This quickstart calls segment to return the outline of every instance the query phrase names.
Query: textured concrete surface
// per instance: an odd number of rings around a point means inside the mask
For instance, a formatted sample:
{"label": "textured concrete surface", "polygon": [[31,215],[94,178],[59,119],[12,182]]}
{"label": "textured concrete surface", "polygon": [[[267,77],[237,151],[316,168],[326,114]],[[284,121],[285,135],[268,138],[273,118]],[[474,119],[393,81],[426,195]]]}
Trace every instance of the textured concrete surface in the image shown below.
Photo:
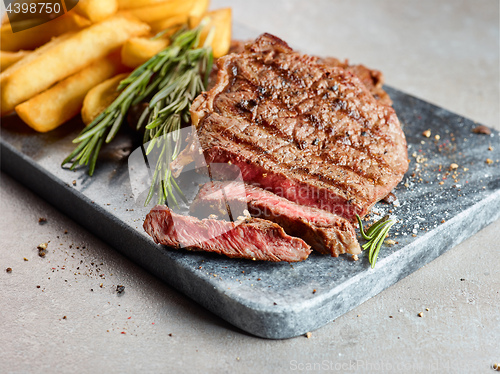
{"label": "textured concrete surface", "polygon": [[[8,177],[2,174],[0,218],[0,372],[89,372],[98,370],[108,372],[221,372],[329,371],[334,372],[458,372],[471,373],[492,372],[491,365],[500,361],[500,332],[499,221],[356,309],[313,333],[309,339],[302,337],[281,341],[262,340],[240,332],[136,266]],[[349,57],[352,62],[361,62],[385,72],[388,84],[499,130],[499,40],[498,1],[441,2],[353,1],[270,2],[216,1],[213,6],[232,5],[235,21],[258,30],[273,32],[297,47],[312,53]],[[47,258],[38,258],[36,245],[50,240]],[[118,296],[114,290],[120,283],[126,286],[125,292]],[[48,223],[39,226],[38,217],[47,217]],[[6,266],[14,269],[10,275],[5,272]]]}

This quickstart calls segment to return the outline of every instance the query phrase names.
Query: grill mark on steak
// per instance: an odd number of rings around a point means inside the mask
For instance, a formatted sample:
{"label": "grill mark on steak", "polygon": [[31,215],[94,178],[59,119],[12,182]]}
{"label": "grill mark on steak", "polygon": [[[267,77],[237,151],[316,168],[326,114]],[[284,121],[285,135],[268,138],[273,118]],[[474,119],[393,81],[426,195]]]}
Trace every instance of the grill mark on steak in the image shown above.
{"label": "grill mark on steak", "polygon": [[[337,174],[333,174],[330,172],[327,176],[309,167],[300,165],[292,165],[288,167],[295,176],[296,179],[304,178],[306,176],[315,176],[323,181],[330,181],[330,188],[335,188],[337,193],[344,194],[344,191],[356,191],[364,197],[366,197],[366,193],[362,191],[358,184],[354,184],[346,182],[346,175],[341,175],[343,172],[359,176],[347,167],[340,168],[335,165],[324,166],[324,168],[336,169]],[[272,160],[277,160],[275,156],[277,151],[285,148],[275,149],[272,151],[263,151],[261,147],[244,139],[238,139],[238,141],[233,141],[234,145],[228,145],[229,139],[226,139],[226,144],[220,146],[220,148],[239,146],[238,148],[242,149],[246,146],[246,151],[253,155],[256,151],[264,153]],[[224,163],[229,161],[234,164],[235,157],[245,157],[244,161],[247,164],[251,162],[251,157],[246,157],[245,156],[244,152],[240,152],[236,155],[227,153],[225,157],[220,157],[223,155],[219,153],[217,158],[209,156],[207,162],[211,163],[216,162]],[[318,167],[318,164],[312,164],[312,166]],[[361,183],[363,181],[359,180],[357,181]],[[265,173],[264,169],[261,173]],[[292,146],[288,145],[288,147],[294,147]],[[294,161],[298,161],[296,158]]]}
{"label": "grill mark on steak", "polygon": [[233,258],[241,258],[255,260],[261,260],[277,262],[281,261],[294,262],[305,260],[311,252],[310,247],[301,239],[287,235],[280,226],[267,220],[256,218],[251,218],[238,224],[227,221],[211,219],[199,219],[194,217],[178,215],[165,206],[156,206],[148,214],[143,225],[144,229],[153,239],[156,243],[179,248],[182,244],[189,250],[198,250],[220,254]]}
{"label": "grill mark on steak", "polygon": [[363,65],[349,65],[347,60],[343,62],[333,57],[328,57],[324,58],[319,58],[317,63],[321,63],[327,66],[336,67],[340,67],[352,73],[357,76],[370,91],[376,99],[386,105],[392,105],[392,101],[387,93],[383,90],[384,76],[380,71],[367,68]]}
{"label": "grill mark on steak", "polygon": [[202,186],[190,209],[195,216],[207,216],[224,210],[225,202],[232,206],[236,206],[240,208],[247,207],[252,216],[269,220],[278,224],[290,235],[300,237],[316,251],[336,257],[340,254],[345,253],[357,254],[361,252],[354,228],[348,221],[340,217],[320,209],[302,206],[260,188],[236,182],[209,182]]}
{"label": "grill mark on steak", "polygon": [[[207,162],[212,163],[221,163],[230,162],[245,170],[247,174],[242,170],[244,180],[261,183],[265,187],[272,187],[267,184],[267,180],[263,179],[258,179],[260,175],[264,175],[277,169],[276,173],[279,173],[279,168],[273,166],[269,166],[262,160],[257,160],[258,170],[252,163],[249,157],[244,156],[245,150],[240,146],[237,153],[229,151],[227,143],[220,146],[214,147],[206,154]],[[336,185],[332,185],[335,181],[328,184],[322,183],[324,188],[333,193],[342,196],[343,199],[358,202],[358,197],[349,197],[348,192],[362,188],[361,185],[349,183],[344,189],[339,189]],[[312,179],[313,173],[309,172],[299,172],[295,166],[290,172],[295,174],[293,178],[298,185],[302,182],[297,178],[297,174],[305,180]],[[315,178],[319,182],[323,182],[327,179],[320,174],[314,173],[317,177],[318,174],[321,178]],[[281,196],[285,196],[279,189],[273,188],[272,191]],[[367,192],[359,192],[366,196]],[[252,172],[248,168],[253,168]],[[314,206],[318,206],[316,203]]]}
{"label": "grill mark on steak", "polygon": [[362,214],[362,208],[359,201],[355,198],[348,195],[346,191],[339,190],[317,179],[313,179],[317,186],[312,189],[308,183],[310,176],[305,174],[304,181],[298,181],[280,173],[279,170],[274,174],[273,167],[267,169],[258,165],[252,164],[249,160],[241,158],[241,153],[231,153],[224,148],[214,147],[206,154],[207,162],[216,163],[223,163],[230,160],[232,164],[239,167],[241,171],[243,180],[247,181],[270,190],[274,193],[302,205],[316,207],[333,213],[341,216],[354,217],[355,213]]}
{"label": "grill mark on steak", "polygon": [[[384,171],[388,166],[383,164],[380,159],[368,154],[366,158],[362,157],[364,156],[361,150],[350,145],[342,144],[334,144],[330,153],[319,155],[325,162],[330,162],[337,166],[346,170],[354,172],[361,177],[370,178],[376,181],[377,183],[383,179]],[[363,169],[361,164],[365,162],[369,163],[369,165]]]}
{"label": "grill mark on steak", "polygon": [[[363,127],[367,123],[366,119],[357,111],[353,111],[346,107],[341,105],[338,111],[342,111],[348,119],[354,119],[360,123]],[[273,122],[261,120],[257,123],[264,125],[273,135],[277,135],[286,140],[290,140],[289,136],[281,131],[277,127],[273,127]],[[377,142],[380,148],[384,147],[391,146],[391,139],[383,133],[378,136]],[[379,163],[381,167],[387,167],[386,162],[379,155],[375,155],[368,151],[369,157],[374,158]],[[320,121],[313,115],[307,112],[308,119],[314,118],[314,120],[310,122],[318,128],[323,128],[326,126],[317,126]],[[331,140],[339,142],[343,142],[343,136],[338,136]],[[352,148],[359,151],[359,148],[353,145]],[[303,143],[295,140],[299,146]],[[340,102],[346,103],[345,99]],[[341,99],[337,99],[334,103],[339,101]],[[368,176],[373,179],[373,175]],[[343,116],[339,118],[342,120]]]}
{"label": "grill mark on steak", "polygon": [[[374,179],[379,179],[374,176],[382,174],[385,172],[392,172],[382,156],[374,154],[370,151],[367,151],[366,146],[371,141],[361,140],[359,140],[366,136],[362,135],[356,138],[350,137],[348,143],[345,142],[346,136],[344,135],[333,136],[330,140],[332,145],[330,153],[321,155],[317,152],[322,149],[326,149],[324,144],[316,148],[316,155],[323,158],[327,157],[329,161],[337,165],[342,166],[342,163],[338,163],[340,156],[344,156],[346,154],[339,154],[338,149],[333,148],[343,148],[348,147],[347,154],[352,156],[351,158],[353,162],[356,162],[356,157],[353,155],[359,156],[365,151],[368,158],[380,168],[384,170],[379,171],[374,168],[371,168],[371,172],[367,172],[354,168],[352,170],[360,175]],[[385,148],[393,145],[390,138],[386,136],[382,133],[378,139],[383,141],[378,143]],[[316,145],[320,142],[318,138],[324,138],[324,133],[318,132],[314,133],[312,137],[316,140],[316,144],[311,141],[312,145]],[[371,174],[372,171],[375,174]]]}
{"label": "grill mark on steak", "polygon": [[[343,207],[342,216],[354,222],[356,212],[362,216],[381,198],[385,196],[402,178],[408,166],[405,139],[393,109],[377,101],[356,76],[340,67],[328,67],[317,59],[294,52],[283,41],[265,33],[241,53],[229,55],[218,60],[218,82],[206,97],[199,96],[191,107],[193,122],[198,128],[198,136],[208,162],[231,162],[244,168],[243,174],[246,181],[268,187],[274,191],[282,187],[284,196],[297,202],[335,211]],[[237,102],[231,100],[236,92],[245,92],[258,103],[252,106],[251,117],[237,108]],[[317,193],[315,198],[298,198],[296,191],[302,188]],[[258,173],[271,175],[266,180]]]}

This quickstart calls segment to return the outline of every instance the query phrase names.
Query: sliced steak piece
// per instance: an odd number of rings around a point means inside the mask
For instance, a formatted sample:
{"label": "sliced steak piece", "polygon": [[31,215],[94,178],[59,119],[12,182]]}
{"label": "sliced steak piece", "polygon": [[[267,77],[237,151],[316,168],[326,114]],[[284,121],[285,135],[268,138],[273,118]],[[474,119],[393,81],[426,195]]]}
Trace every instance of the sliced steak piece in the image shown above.
{"label": "sliced steak piece", "polygon": [[232,258],[242,258],[255,260],[295,262],[305,260],[311,252],[310,248],[303,240],[287,235],[279,225],[263,219],[253,218],[238,223],[212,219],[206,219],[200,220],[194,217],[178,215],[165,206],[156,206],[147,214],[143,227],[156,243],[176,247],[185,247],[190,250],[206,251],[225,255]]}
{"label": "sliced steak piece", "polygon": [[356,214],[365,215],[374,204],[389,193],[402,178],[408,167],[406,141],[395,113],[392,108],[377,101],[357,77],[341,68],[318,63],[316,58],[294,52],[284,41],[265,33],[239,54],[230,54],[219,59],[217,83],[210,91],[197,97],[191,108],[192,120],[208,164],[230,162],[240,168],[245,181],[262,187],[299,204],[316,207],[338,214],[354,223]]}
{"label": "sliced steak piece", "polygon": [[[212,214],[216,214],[220,211],[225,211],[227,204],[231,207],[245,205],[252,216],[265,219],[279,224],[287,234],[301,238],[315,250],[321,253],[330,255],[334,257],[344,253],[357,254],[361,252],[354,228],[348,221],[341,217],[317,208],[302,206],[258,187],[248,185],[242,186],[242,183],[234,182],[230,183],[224,182],[209,182],[202,186],[191,207],[191,211],[198,216],[201,212],[206,217]],[[236,205],[235,200],[240,203]]]}

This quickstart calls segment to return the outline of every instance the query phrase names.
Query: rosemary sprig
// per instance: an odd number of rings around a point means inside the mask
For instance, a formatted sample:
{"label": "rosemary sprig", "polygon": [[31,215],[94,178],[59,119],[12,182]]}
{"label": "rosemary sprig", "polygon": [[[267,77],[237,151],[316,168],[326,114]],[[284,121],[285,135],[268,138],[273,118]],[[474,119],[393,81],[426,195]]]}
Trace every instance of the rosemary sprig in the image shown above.
{"label": "rosemary sprig", "polygon": [[360,217],[356,213],[356,217],[358,221],[361,235],[367,242],[362,246],[363,250],[368,250],[368,258],[372,268],[374,268],[376,263],[379,252],[387,234],[395,222],[392,220],[390,220],[388,215],[384,216],[383,218],[371,225],[369,229],[365,232],[362,222]]}
{"label": "rosemary sprig", "polygon": [[170,164],[178,155],[181,149],[180,132],[182,125],[190,122],[190,115],[189,110],[192,102],[198,94],[205,90],[213,60],[210,46],[197,49],[189,49],[182,55],[172,58],[170,62],[172,69],[165,75],[163,80],[158,87],[158,91],[151,99],[149,105],[143,112],[137,125],[139,129],[147,119],[147,123],[145,127],[144,142],[149,142],[146,152],[147,156],[156,146],[160,153],[153,176],[149,193],[144,204],[148,205],[152,198],[156,188],[158,197],[158,204],[164,203],[170,195],[172,202],[177,203],[172,187],[173,186],[181,198],[185,198],[171,173]]}
{"label": "rosemary sprig", "polygon": [[195,49],[199,42],[201,32],[206,23],[202,21],[198,27],[192,30],[182,29],[173,35],[171,45],[137,68],[125,79],[121,81],[118,89],[121,93],[108,108],[104,111],[72,141],[78,145],[61,164],[71,163],[70,169],[83,165],[89,165],[88,175],[93,176],[99,152],[103,144],[111,142],[126,118],[129,108],[143,102],[149,102],[149,106],[144,110],[137,125],[138,130],[146,121],[144,141],[149,143],[146,153],[147,156],[156,146],[162,148],[156,165],[150,190],[145,205],[149,203],[154,193],[155,186],[158,186],[158,204],[164,203],[170,195],[176,204],[172,185],[180,196],[184,197],[172,175],[169,165],[177,156],[180,150],[181,142],[178,131],[181,126],[190,122],[189,109],[194,98],[206,88],[213,61],[210,32],[203,47]]}
{"label": "rosemary sprig", "polygon": [[[209,46],[204,46],[203,48],[191,51],[199,42],[201,31],[205,25],[203,21],[197,28],[190,30],[183,29],[173,35],[171,45],[134,70],[129,76],[120,83],[118,89],[121,93],[106,110],[101,113],[94,121],[84,128],[77,138],[72,141],[78,145],[70,155],[62,163],[63,167],[66,163],[71,163],[70,169],[83,165],[89,165],[88,175],[93,175],[98,155],[103,143],[111,142],[126,118],[129,109],[135,105],[148,100],[152,97],[154,92],[165,87],[170,82],[175,82],[181,72],[177,68],[181,63],[193,60],[193,55],[200,54],[211,56],[211,50]],[[208,77],[209,70],[197,72]]]}

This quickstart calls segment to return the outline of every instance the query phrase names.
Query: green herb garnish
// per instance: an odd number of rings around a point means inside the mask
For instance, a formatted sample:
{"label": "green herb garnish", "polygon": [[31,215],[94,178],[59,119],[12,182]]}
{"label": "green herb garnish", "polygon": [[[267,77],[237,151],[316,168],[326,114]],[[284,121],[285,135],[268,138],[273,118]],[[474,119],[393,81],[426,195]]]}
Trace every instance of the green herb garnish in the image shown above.
{"label": "green herb garnish", "polygon": [[174,49],[167,63],[171,66],[167,71],[155,94],[151,99],[148,106],[141,115],[137,128],[141,128],[146,120],[144,142],[149,142],[146,152],[146,156],[157,146],[161,151],[152,180],[150,191],[146,199],[145,206],[151,201],[156,185],[158,193],[158,203],[163,204],[169,195],[175,204],[177,203],[171,187],[173,186],[182,198],[184,197],[173,176],[169,165],[178,155],[181,149],[181,142],[178,130],[185,124],[190,123],[190,108],[193,101],[200,93],[206,89],[213,59],[211,47],[207,46],[197,49],[191,48],[199,42],[196,40],[191,40],[187,49],[176,54]]}
{"label": "green herb garnish", "polygon": [[143,112],[137,125],[138,130],[145,124],[144,142],[150,141],[146,151],[147,156],[156,146],[161,148],[147,200],[146,205],[150,202],[156,187],[158,188],[158,204],[164,203],[170,195],[175,203],[172,186],[183,196],[172,175],[169,165],[177,156],[180,150],[181,142],[178,131],[182,125],[190,123],[189,109],[194,98],[206,88],[213,60],[210,33],[202,48],[196,48],[200,40],[200,34],[206,22],[202,22],[198,27],[192,30],[183,29],[173,35],[171,45],[134,70],[126,79],[122,80],[118,88],[121,93],[106,110],[101,113],[94,121],[85,128],[73,142],[78,144],[74,151],[63,161],[62,165],[71,163],[70,169],[83,165],[89,165],[88,174],[92,176],[94,172],[98,155],[103,143],[111,142],[126,118],[129,108],[143,102],[149,102],[148,106]]}
{"label": "green herb garnish", "polygon": [[368,258],[372,268],[374,268],[376,263],[379,252],[387,234],[395,222],[392,220],[390,220],[388,215],[384,216],[383,218],[371,225],[367,231],[365,232],[360,216],[356,214],[356,217],[358,221],[361,235],[367,242],[362,246],[363,250],[368,250]]}

